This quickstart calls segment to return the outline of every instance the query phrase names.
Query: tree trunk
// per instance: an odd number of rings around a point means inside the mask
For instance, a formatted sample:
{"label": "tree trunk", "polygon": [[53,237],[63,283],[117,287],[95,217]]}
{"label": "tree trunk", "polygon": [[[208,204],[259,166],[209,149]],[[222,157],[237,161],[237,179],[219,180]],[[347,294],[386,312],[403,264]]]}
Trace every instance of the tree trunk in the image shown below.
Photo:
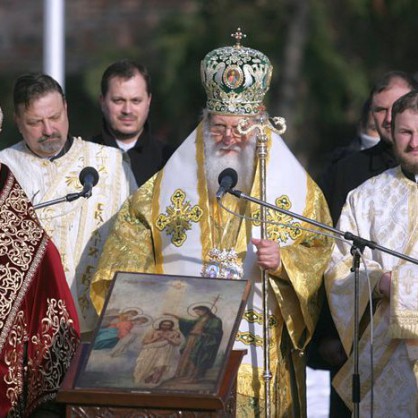
{"label": "tree trunk", "polygon": [[300,86],[302,85],[301,72],[306,42],[309,31],[308,25],[310,5],[310,0],[291,0],[293,11],[290,16],[290,20],[285,38],[286,40],[283,54],[282,67],[278,69],[280,76],[280,80],[278,84],[278,91],[274,92],[272,97],[278,98],[277,102],[269,109],[272,116],[282,116],[286,118],[287,130],[285,134],[287,142],[291,148],[295,148],[297,139],[295,121],[297,116],[298,108],[297,104],[302,100]]}

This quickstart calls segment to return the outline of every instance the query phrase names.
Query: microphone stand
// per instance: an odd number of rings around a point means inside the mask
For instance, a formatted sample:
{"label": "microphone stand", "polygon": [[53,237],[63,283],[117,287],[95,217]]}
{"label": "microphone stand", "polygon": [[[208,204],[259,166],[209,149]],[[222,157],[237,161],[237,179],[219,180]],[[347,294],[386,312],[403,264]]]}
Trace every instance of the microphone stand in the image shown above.
{"label": "microphone stand", "polygon": [[49,201],[38,204],[33,206],[35,210],[38,209],[64,202],[70,202],[75,200],[81,197],[88,198],[91,196],[91,189],[89,190],[83,190],[80,192],[67,194],[66,196]]}
{"label": "microphone stand", "polygon": [[[267,179],[266,168],[266,161],[268,152],[267,145],[268,139],[267,132],[273,127],[266,115],[261,113],[256,123],[249,124],[247,119],[241,119],[238,123],[238,132],[242,135],[247,135],[256,130],[256,152],[258,159],[260,176],[259,183],[261,200],[266,201],[266,185]],[[269,299],[268,291],[269,287],[269,278],[266,269],[261,269],[262,295],[263,319],[263,364],[264,368],[263,373],[265,396],[265,418],[270,418],[271,414],[271,384],[272,374],[270,368],[270,351],[269,347],[270,339],[268,303]],[[260,234],[261,239],[267,239],[267,233],[265,221],[267,215],[267,208],[262,206],[260,212],[260,219],[261,223]],[[280,126],[278,133],[282,134],[286,129],[284,118],[273,118],[273,123]]]}
{"label": "microphone stand", "polygon": [[344,232],[335,228],[320,222],[281,208],[259,199],[253,197],[235,189],[231,189],[226,192],[240,198],[261,205],[262,207],[271,209],[333,233],[344,238],[346,241],[352,241],[351,253],[353,256],[353,262],[351,270],[354,272],[354,330],[353,353],[352,401],[354,406],[353,417],[359,418],[360,388],[359,359],[359,275],[360,257],[365,247],[383,252],[418,265],[418,260],[401,253],[386,248],[374,242],[355,235],[350,232]]}
{"label": "microphone stand", "polygon": [[353,364],[352,387],[352,400],[354,409],[353,412],[353,418],[359,418],[360,391],[361,383],[360,385],[359,362],[359,320],[360,322],[359,313],[359,270],[361,255],[364,250],[364,246],[356,244],[356,240],[354,240],[351,249],[351,253],[353,257],[353,264],[351,270],[354,274],[354,339],[355,343],[353,345]]}

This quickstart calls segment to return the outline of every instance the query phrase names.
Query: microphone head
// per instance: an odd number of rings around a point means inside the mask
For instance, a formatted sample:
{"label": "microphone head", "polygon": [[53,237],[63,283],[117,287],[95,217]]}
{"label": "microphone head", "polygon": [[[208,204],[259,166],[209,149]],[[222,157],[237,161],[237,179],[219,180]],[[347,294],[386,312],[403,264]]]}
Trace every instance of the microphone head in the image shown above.
{"label": "microphone head", "polygon": [[218,181],[219,185],[220,185],[227,180],[229,188],[232,188],[236,186],[238,179],[238,175],[236,171],[234,169],[230,168],[226,168],[220,173],[218,177]]}
{"label": "microphone head", "polygon": [[92,187],[93,187],[97,184],[99,179],[99,175],[98,171],[94,168],[89,166],[90,167],[87,167],[83,168],[79,175],[79,180],[83,187],[88,179],[90,183],[91,182]]}

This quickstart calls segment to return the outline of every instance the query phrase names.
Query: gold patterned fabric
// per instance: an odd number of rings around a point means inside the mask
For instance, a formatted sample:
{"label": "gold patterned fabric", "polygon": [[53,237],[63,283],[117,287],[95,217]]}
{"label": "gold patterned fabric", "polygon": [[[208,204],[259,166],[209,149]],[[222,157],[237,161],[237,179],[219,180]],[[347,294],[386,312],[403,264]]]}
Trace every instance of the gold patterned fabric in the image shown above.
{"label": "gold patterned fabric", "polygon": [[79,343],[79,325],[76,311],[57,250],[41,226],[29,201],[7,166],[1,164],[0,169],[0,344],[0,416],[27,417],[40,403],[53,399],[61,383]]}
{"label": "gold patterned fabric", "polygon": [[[361,385],[360,400],[360,416],[370,416],[373,383],[374,415],[378,417],[417,417],[417,356],[418,288],[417,283],[418,271],[417,266],[383,252],[366,247],[363,254],[369,276],[371,289],[375,289],[383,272],[392,272],[391,299],[383,298],[378,291],[372,292],[373,300],[373,340],[370,320],[369,289],[365,266],[361,262],[359,282],[359,312],[360,322],[359,367]],[[418,202],[418,191],[417,184],[406,177],[399,166],[367,181],[349,194],[339,222],[339,228],[343,231],[349,231],[366,239],[374,241],[390,249],[418,259],[418,232],[417,228]],[[352,260],[349,243],[337,242],[328,271],[325,276],[325,283],[331,311],[347,356],[348,360],[334,379],[333,384],[347,405],[353,409],[351,383],[353,373],[354,289],[354,274],[351,270]],[[373,342],[373,377],[371,373],[370,355]]]}
{"label": "gold patterned fabric", "polygon": [[78,312],[82,332],[87,333],[94,329],[97,317],[90,300],[90,283],[112,222],[112,218],[117,212],[126,198],[137,188],[130,166],[122,160],[122,153],[117,149],[84,141],[80,138],[74,138],[71,148],[62,157],[51,160],[40,158],[32,153],[22,141],[0,152],[0,161],[8,165],[15,174],[18,181],[33,204],[48,202],[64,197],[71,193],[80,192],[82,188],[79,179],[79,175],[83,168],[90,166],[95,168],[99,174],[98,184],[93,188],[91,197],[87,199],[83,198],[68,202],[67,201],[37,209],[37,215],[43,227],[52,238],[60,253],[68,284],[72,291]]}
{"label": "gold patterned fabric", "polygon": [[[238,394],[254,400],[255,404],[263,404],[264,390],[262,374],[263,358],[262,303],[261,296],[260,271],[256,263],[256,253],[249,239],[260,236],[258,205],[238,202],[231,195],[222,200],[225,206],[248,217],[253,216],[257,221],[232,216],[220,210],[215,201],[209,198],[206,185],[202,127],[200,125],[183,143],[163,169],[128,199],[119,213],[113,229],[108,239],[92,284],[92,301],[100,313],[113,276],[116,270],[180,275],[200,276],[208,255],[213,247],[226,248],[234,247],[243,266],[244,277],[252,283],[252,289],[234,344],[234,349],[245,349],[249,352],[243,359],[238,378]],[[297,404],[298,417],[306,415],[304,360],[303,351],[311,337],[318,317],[321,303],[318,293],[331,248],[330,240],[299,228],[296,222],[269,212],[270,220],[293,223],[296,229],[275,225],[268,226],[268,235],[281,245],[282,270],[270,275],[269,313],[271,332],[270,353],[273,377],[271,385],[276,416],[292,416],[293,403]],[[267,200],[278,203],[303,215],[324,222],[330,222],[327,206],[321,192],[289,151],[280,137],[270,131]],[[257,169],[251,194],[256,197],[260,195]]]}

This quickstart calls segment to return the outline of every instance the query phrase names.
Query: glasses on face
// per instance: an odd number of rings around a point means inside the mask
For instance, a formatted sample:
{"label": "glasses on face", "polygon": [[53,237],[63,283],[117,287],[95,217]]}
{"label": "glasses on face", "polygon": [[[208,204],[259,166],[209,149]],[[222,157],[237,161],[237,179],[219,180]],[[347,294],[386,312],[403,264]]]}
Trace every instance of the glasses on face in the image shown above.
{"label": "glasses on face", "polygon": [[212,135],[219,136],[225,136],[229,132],[231,136],[237,137],[241,137],[242,135],[238,130],[238,126],[232,126],[221,124],[212,124],[210,127],[210,131]]}

